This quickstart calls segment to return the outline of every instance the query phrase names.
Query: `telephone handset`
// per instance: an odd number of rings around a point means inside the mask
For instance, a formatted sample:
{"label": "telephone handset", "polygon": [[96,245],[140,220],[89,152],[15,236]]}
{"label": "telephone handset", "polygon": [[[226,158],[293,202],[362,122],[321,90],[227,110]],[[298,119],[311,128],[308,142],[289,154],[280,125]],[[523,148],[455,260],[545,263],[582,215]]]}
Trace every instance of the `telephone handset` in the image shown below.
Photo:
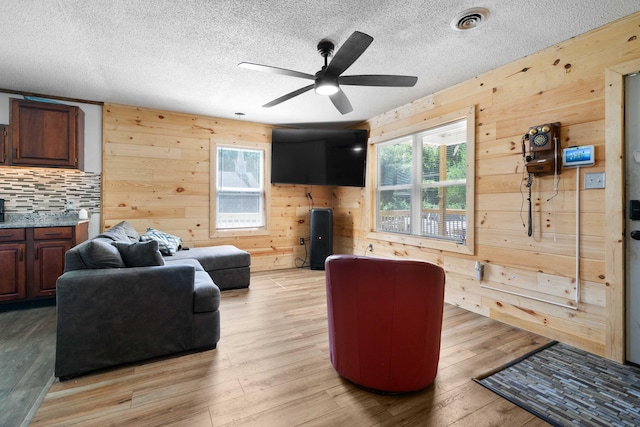
{"label": "telephone handset", "polygon": [[[525,160],[525,166],[528,173],[532,173],[536,176],[560,174],[561,168],[559,133],[560,123],[556,122],[530,127],[528,133],[523,136],[522,143],[522,153]],[[526,154],[525,141],[528,141],[529,155]]]}

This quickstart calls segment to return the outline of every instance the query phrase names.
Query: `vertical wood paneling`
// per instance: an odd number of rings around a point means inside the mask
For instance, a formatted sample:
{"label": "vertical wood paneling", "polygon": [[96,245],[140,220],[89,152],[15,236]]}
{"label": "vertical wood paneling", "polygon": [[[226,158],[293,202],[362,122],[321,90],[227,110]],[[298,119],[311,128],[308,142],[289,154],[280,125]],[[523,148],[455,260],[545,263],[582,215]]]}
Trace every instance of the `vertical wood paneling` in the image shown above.
{"label": "vertical wood paneling", "polygon": [[[361,194],[336,188],[337,211],[343,210],[354,217],[353,223],[358,229],[348,229],[340,239],[341,250],[362,253],[369,243],[373,243],[374,255],[419,258],[444,265],[448,273],[447,302],[619,361],[624,361],[624,276],[622,242],[623,208],[622,144],[623,74],[640,70],[640,14],[635,14],[406,105],[368,121],[372,142],[382,141],[410,132],[421,123],[469,105],[477,106],[476,149],[476,248],[473,256],[431,250],[427,240],[421,247],[378,240],[370,225],[361,220],[363,209],[372,209],[372,188]],[[593,144],[596,148],[596,166],[580,170],[580,182],[584,183],[584,172],[606,171],[607,189],[580,190],[580,300],[577,311],[564,307],[574,305],[572,298],[576,290],[575,272],[576,170],[562,171],[555,198],[552,176],[536,178],[533,187],[534,235],[528,238],[523,222],[526,211],[521,138],[530,125],[561,121],[561,147]],[[485,263],[485,276],[482,283],[475,280],[474,261]],[[562,305],[549,304],[546,299]]]}
{"label": "vertical wood paneling", "polygon": [[269,233],[252,236],[235,236],[211,238],[210,219],[210,140],[235,140],[259,143],[270,143],[272,127],[267,125],[154,110],[105,103],[103,126],[103,226],[108,227],[127,219],[140,234],[150,227],[181,236],[185,246],[199,246],[233,244],[252,253],[252,271],[288,268],[301,264],[305,256],[305,248],[299,245],[299,237],[309,238],[309,211],[312,206],[306,194],[311,191],[316,207],[332,207],[333,196],[330,188],[289,185],[272,186],[270,204]]}

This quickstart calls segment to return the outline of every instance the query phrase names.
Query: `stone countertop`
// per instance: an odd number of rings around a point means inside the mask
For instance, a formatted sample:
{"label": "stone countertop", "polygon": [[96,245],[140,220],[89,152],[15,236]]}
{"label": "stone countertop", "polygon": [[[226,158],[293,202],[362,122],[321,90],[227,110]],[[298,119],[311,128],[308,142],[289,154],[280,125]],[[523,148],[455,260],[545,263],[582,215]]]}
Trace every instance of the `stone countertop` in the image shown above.
{"label": "stone countertop", "polygon": [[77,224],[87,220],[80,220],[77,212],[48,212],[46,213],[35,213],[17,214],[5,213],[5,222],[0,222],[0,229],[17,228],[48,227],[67,226],[76,226]]}

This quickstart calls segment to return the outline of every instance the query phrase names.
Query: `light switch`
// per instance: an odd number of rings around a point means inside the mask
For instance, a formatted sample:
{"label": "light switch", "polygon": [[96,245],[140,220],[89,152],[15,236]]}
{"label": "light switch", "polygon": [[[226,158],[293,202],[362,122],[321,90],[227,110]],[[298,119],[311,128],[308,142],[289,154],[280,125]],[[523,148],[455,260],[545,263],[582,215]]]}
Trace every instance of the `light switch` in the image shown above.
{"label": "light switch", "polygon": [[584,189],[600,189],[605,188],[605,172],[595,172],[591,173],[585,173]]}

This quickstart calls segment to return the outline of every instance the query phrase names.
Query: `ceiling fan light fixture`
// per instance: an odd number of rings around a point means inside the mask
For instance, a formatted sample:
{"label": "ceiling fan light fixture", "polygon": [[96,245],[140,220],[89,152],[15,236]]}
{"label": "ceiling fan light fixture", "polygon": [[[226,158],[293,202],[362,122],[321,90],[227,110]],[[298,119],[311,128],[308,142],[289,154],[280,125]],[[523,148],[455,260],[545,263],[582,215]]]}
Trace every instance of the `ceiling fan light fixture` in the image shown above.
{"label": "ceiling fan light fixture", "polygon": [[337,79],[328,77],[326,75],[322,75],[315,78],[314,88],[315,92],[320,95],[331,95],[335,94],[339,91],[339,87],[337,81]]}

